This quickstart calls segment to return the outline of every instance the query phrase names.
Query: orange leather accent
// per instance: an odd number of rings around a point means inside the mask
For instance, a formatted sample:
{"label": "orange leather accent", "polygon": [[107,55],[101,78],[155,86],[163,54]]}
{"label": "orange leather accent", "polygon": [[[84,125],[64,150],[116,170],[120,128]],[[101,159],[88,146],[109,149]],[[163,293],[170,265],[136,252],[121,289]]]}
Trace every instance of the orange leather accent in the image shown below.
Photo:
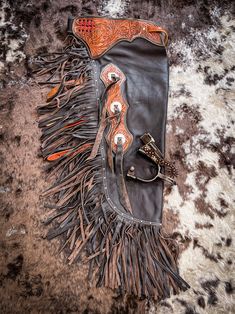
{"label": "orange leather accent", "polygon": [[63,156],[71,150],[65,150],[63,151],[62,151],[49,155],[47,158],[48,161],[53,161],[58,159]]}
{"label": "orange leather accent", "polygon": [[[64,88],[67,90],[75,86],[77,86],[83,83],[83,79],[81,78],[77,80],[72,80],[64,82]],[[57,85],[50,90],[47,95],[47,102],[51,101],[56,95],[58,93],[61,86],[61,84],[59,84]]]}
{"label": "orange leather accent", "polygon": [[[121,86],[126,79],[124,74],[118,67],[113,64],[108,64],[103,69],[100,76],[105,85],[108,86],[112,81],[109,76],[109,73],[114,73],[121,79],[117,83],[112,86],[108,92],[106,104],[105,104],[108,115],[110,119],[110,128],[108,133],[106,139],[110,144],[114,152],[116,152],[116,148],[117,146],[114,141],[115,135],[119,134],[123,134],[125,137],[125,143],[123,143],[123,151],[126,152],[133,140],[133,136],[129,131],[126,124],[126,117],[127,111],[129,106],[122,96]],[[112,102],[117,102],[121,103],[122,109],[121,107],[120,122],[117,126],[116,124],[116,119],[111,117],[115,115],[111,108]]]}
{"label": "orange leather accent", "polygon": [[87,121],[82,119],[74,123],[69,124],[63,127],[63,129],[69,128],[79,125],[84,122],[85,122]]}
{"label": "orange leather accent", "polygon": [[162,41],[160,36],[161,32],[164,36],[164,43],[166,46],[167,40],[167,33],[165,30],[151,22],[141,20],[101,18],[95,17],[84,18],[80,17],[73,20],[73,34],[83,40],[89,48],[90,52],[92,58],[98,58],[110,48],[118,42],[122,40],[133,41],[136,37],[141,37],[146,39],[157,45],[162,45]]}
{"label": "orange leather accent", "polygon": [[69,149],[65,150],[49,155],[47,158],[48,161],[54,161],[58,159],[71,151],[71,153],[67,155],[69,156],[74,155],[80,153],[81,153],[92,146],[92,144],[91,143],[88,143],[84,144],[77,149],[78,150],[72,151],[72,149]]}
{"label": "orange leather accent", "polygon": [[60,87],[59,83],[58,85],[57,85],[50,90],[47,95],[47,102],[51,101],[58,92]]}

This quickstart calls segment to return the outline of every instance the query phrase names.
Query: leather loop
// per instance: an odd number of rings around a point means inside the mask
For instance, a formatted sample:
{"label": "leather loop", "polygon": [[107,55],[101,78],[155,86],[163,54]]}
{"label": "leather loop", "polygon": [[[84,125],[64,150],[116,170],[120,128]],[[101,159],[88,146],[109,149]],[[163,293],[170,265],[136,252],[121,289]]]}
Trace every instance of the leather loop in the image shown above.
{"label": "leather loop", "polygon": [[161,40],[163,36],[163,44],[166,46],[168,42],[168,33],[163,29],[159,27],[156,29],[157,28],[152,25],[148,26],[147,27],[147,31],[150,33],[159,33],[160,35]]}

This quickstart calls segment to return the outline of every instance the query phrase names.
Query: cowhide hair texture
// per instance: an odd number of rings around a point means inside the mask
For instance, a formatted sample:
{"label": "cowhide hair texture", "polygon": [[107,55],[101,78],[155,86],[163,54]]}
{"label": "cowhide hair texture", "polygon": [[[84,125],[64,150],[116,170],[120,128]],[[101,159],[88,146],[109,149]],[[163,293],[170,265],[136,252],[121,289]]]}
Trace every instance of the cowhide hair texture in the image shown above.
{"label": "cowhide hair texture", "polygon": [[98,289],[88,285],[85,279],[86,267],[75,265],[67,266],[65,253],[58,253],[58,239],[49,242],[42,238],[46,228],[41,224],[46,211],[39,196],[47,186],[44,164],[39,156],[40,134],[37,125],[36,105],[43,103],[47,88],[37,84],[31,69],[31,59],[37,54],[54,51],[63,47],[66,36],[66,17],[85,14],[140,18],[152,20],[168,30],[169,34],[168,54],[170,67],[168,114],[166,140],[166,158],[175,161],[179,173],[176,186],[164,188],[164,228],[180,244],[179,268],[181,276],[191,285],[190,289],[156,304],[150,300],[146,304],[146,313],[169,314],[235,314],[234,297],[234,184],[234,114],[235,44],[233,10],[233,1],[201,0],[139,0],[135,1],[125,0],[73,0],[69,1],[57,0],[1,0],[0,5],[0,80],[0,199],[0,313],[82,313],[86,314],[115,313],[136,313],[139,301],[129,296],[124,298],[107,289]]}

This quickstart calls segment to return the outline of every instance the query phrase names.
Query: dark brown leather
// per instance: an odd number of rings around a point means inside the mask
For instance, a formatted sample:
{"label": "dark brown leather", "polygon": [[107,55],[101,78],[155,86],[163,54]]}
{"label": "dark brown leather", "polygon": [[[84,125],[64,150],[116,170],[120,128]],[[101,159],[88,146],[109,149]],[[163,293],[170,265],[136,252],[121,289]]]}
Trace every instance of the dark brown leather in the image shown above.
{"label": "dark brown leather", "polygon": [[[154,138],[160,149],[164,154],[165,130],[167,107],[168,81],[168,65],[165,47],[155,45],[142,38],[138,38],[131,42],[119,42],[100,58],[95,61],[97,64],[97,69],[101,71],[107,64],[112,63],[118,66],[127,78],[122,87],[123,94],[129,106],[127,114],[127,122],[128,128],[133,136],[133,143],[124,156],[124,174],[126,175],[130,167],[134,166],[136,170],[136,174],[141,177],[152,177],[156,172],[152,162],[141,155],[138,150],[142,144],[140,138],[145,132],[149,132]],[[163,183],[160,179],[148,184],[127,179],[126,184],[128,193],[135,218],[155,222],[161,222],[162,214]],[[117,206],[122,207],[119,201],[119,197],[116,188],[116,177],[111,172],[106,163],[106,171],[108,182],[108,192],[111,198]],[[105,86],[100,81],[100,96]]]}
{"label": "dark brown leather", "polygon": [[[165,128],[166,122],[168,87],[168,65],[166,51],[160,36],[161,29],[153,23],[144,22],[148,27],[141,33],[138,27],[144,24],[142,20],[101,19],[82,17],[69,22],[69,26],[74,32],[69,44],[62,52],[39,58],[38,63],[38,74],[49,75],[45,83],[51,85],[52,89],[47,98],[47,103],[39,107],[38,111],[41,117],[39,125],[42,130],[42,156],[52,164],[47,168],[52,176],[56,174],[55,184],[47,190],[43,195],[54,196],[55,204],[51,204],[51,211],[46,223],[56,222],[48,233],[47,238],[52,239],[62,234],[66,237],[62,247],[67,247],[70,253],[68,259],[70,264],[80,259],[89,262],[89,279],[92,274],[98,286],[104,286],[116,289],[120,292],[159,300],[170,295],[171,289],[175,294],[190,287],[179,275],[176,262],[178,251],[173,239],[166,236],[161,229],[163,194],[163,174],[159,172],[156,178],[156,172],[163,165],[154,161],[152,155],[140,153],[140,149],[147,141],[146,133],[150,133],[164,157]],[[108,66],[117,67],[125,77],[123,81],[111,72],[106,85],[102,78],[102,70]],[[125,146],[122,131],[131,133],[131,141]],[[119,110],[121,106],[110,102],[111,98],[114,102],[116,98],[127,105],[124,111]],[[153,178],[157,179],[146,183],[139,181],[138,178]],[[127,177],[130,170],[135,174],[136,178]],[[80,20],[78,29],[73,29],[74,23]],[[129,29],[129,25],[138,25],[137,29]],[[108,33],[116,35],[109,40]],[[112,138],[117,128],[116,140]],[[158,40],[151,41],[150,37]]]}

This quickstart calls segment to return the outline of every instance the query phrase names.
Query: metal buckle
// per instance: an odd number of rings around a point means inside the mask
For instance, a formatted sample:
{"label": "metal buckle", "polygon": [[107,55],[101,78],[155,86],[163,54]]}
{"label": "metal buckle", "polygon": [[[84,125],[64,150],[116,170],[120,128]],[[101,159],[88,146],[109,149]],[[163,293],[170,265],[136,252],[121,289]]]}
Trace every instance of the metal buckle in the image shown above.
{"label": "metal buckle", "polygon": [[144,144],[155,143],[155,141],[151,134],[149,133],[145,133],[145,134],[140,137],[140,138]]}

